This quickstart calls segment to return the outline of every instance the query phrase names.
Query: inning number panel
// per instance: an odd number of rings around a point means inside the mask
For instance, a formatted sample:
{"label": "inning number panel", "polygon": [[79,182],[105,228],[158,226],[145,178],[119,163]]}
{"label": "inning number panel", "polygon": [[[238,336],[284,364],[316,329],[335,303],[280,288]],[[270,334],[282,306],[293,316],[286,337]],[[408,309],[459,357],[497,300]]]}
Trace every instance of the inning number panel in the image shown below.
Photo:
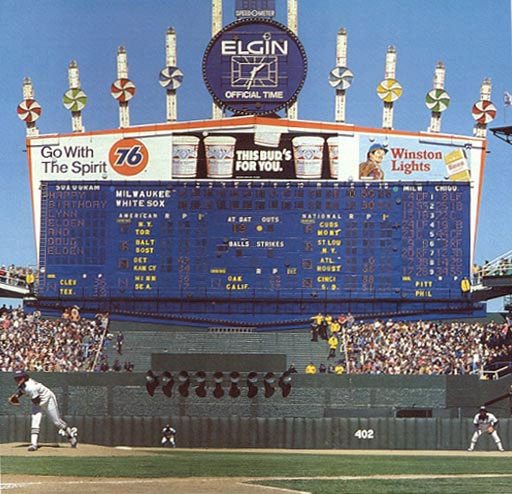
{"label": "inning number panel", "polygon": [[252,299],[279,298],[296,300],[306,297],[324,297],[330,299],[456,300],[461,298],[461,280],[469,274],[470,244],[469,183],[421,183],[245,182],[173,181],[138,184],[114,182],[104,183],[44,183],[42,192],[39,296],[64,298],[97,297],[207,298]]}

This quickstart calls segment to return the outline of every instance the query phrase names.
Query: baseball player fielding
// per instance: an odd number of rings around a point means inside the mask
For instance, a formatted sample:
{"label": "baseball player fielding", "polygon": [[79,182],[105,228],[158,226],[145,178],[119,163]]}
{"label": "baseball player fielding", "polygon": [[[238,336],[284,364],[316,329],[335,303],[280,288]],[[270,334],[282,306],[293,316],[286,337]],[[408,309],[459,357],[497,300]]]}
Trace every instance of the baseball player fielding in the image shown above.
{"label": "baseball player fielding", "polygon": [[498,420],[495,415],[487,411],[485,406],[481,406],[479,413],[475,415],[473,422],[476,429],[472,437],[468,451],[473,451],[476,444],[480,436],[485,432],[491,435],[496,444],[499,451],[504,451],[501,440],[496,429],[498,422]]}

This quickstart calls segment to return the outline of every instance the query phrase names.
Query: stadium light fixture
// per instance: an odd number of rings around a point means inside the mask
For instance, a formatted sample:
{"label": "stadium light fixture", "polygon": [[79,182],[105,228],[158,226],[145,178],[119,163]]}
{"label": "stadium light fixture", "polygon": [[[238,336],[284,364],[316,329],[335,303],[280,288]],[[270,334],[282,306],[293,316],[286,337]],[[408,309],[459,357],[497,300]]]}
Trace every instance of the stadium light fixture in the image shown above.
{"label": "stadium light fixture", "polygon": [[174,380],[170,372],[166,371],[160,376],[160,380],[162,385],[162,390],[164,394],[168,397],[171,397],[172,393],[172,388],[174,384]]}
{"label": "stadium light fixture", "polygon": [[247,382],[248,390],[247,397],[252,399],[253,398],[257,395],[258,391],[257,383],[258,379],[258,376],[256,372],[253,371],[248,374],[247,378]]}
{"label": "stadium light fixture", "polygon": [[240,373],[236,371],[232,371],[230,374],[230,378],[231,384],[229,392],[229,394],[232,398],[236,398],[240,396],[240,390],[238,386],[238,384],[240,380]]}
{"label": "stadium light fixture", "polygon": [[145,383],[147,391],[150,396],[154,396],[154,393],[159,384],[159,382],[158,377],[154,374],[152,370],[148,370],[145,379],[146,383]]}
{"label": "stadium light fixture", "polygon": [[274,394],[275,390],[274,384],[275,382],[275,374],[272,372],[267,372],[264,377],[265,398],[269,398]]}
{"label": "stadium light fixture", "polygon": [[195,389],[196,395],[202,398],[206,397],[207,392],[206,387],[206,373],[203,371],[198,371],[195,375],[195,379],[197,384],[198,384],[196,388]]}
{"label": "stadium light fixture", "polygon": [[184,370],[183,370],[179,373],[178,377],[178,381],[180,382],[179,389],[180,396],[187,397],[189,396],[189,390],[190,380],[188,372]]}
{"label": "stadium light fixture", "polygon": [[278,383],[280,388],[281,388],[282,394],[283,397],[287,397],[290,394],[291,390],[291,383],[292,379],[291,375],[287,370],[280,375]]}
{"label": "stadium light fixture", "polygon": [[218,371],[213,374],[215,384],[215,388],[213,393],[214,397],[219,399],[220,398],[224,396],[224,391],[222,387],[222,383],[224,378],[223,372]]}

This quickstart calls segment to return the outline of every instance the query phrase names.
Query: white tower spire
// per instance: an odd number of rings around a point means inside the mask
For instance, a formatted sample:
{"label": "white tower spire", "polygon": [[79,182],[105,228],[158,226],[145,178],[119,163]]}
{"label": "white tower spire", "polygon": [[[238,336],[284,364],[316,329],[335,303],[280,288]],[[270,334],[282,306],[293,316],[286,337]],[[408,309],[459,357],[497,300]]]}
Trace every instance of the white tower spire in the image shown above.
{"label": "white tower spire", "polygon": [[[173,27],[170,27],[166,33],[166,63],[168,67],[175,67],[177,64],[176,33]],[[175,88],[168,88],[166,92],[166,106],[167,122],[173,122],[177,120],[177,97]]]}
{"label": "white tower spire", "polygon": [[385,79],[378,85],[377,90],[378,96],[382,99],[384,103],[382,121],[382,127],[385,129],[393,129],[393,103],[402,95],[402,89],[396,78],[396,70],[397,56],[395,46],[389,46],[386,54],[385,73]]}
{"label": "white tower spire", "polygon": [[[222,0],[212,0],[212,39],[222,28]],[[214,100],[212,107],[212,119],[221,119],[223,115],[222,109]]]}
{"label": "white tower spire", "polygon": [[[288,27],[293,33],[298,34],[298,7],[297,0],[287,0],[287,19]],[[287,110],[287,118],[291,120],[296,120],[298,117],[298,102],[296,101],[290,105]]]}
{"label": "white tower spire", "polygon": [[439,133],[441,129],[441,113],[448,108],[450,102],[450,98],[448,94],[444,89],[445,81],[445,67],[443,62],[438,62],[434,71],[433,88],[426,96],[425,101],[427,108],[431,110],[431,118],[428,132]]}
{"label": "white tower spire", "polygon": [[487,133],[487,124],[494,120],[497,112],[495,105],[491,102],[490,97],[491,99],[492,86],[490,78],[485,78],[480,89],[480,101],[474,104],[472,111],[472,115],[476,122],[473,133],[475,137],[485,138]]}
{"label": "white tower spire", "polygon": [[63,96],[63,103],[66,109],[71,110],[72,120],[72,130],[76,133],[84,132],[84,128],[82,122],[82,116],[81,112],[87,103],[87,95],[81,90],[80,85],[79,69],[76,61],[71,61],[68,68],[68,74],[69,88]]}
{"label": "white tower spire", "polygon": [[124,47],[120,45],[117,55],[117,79],[111,84],[111,94],[119,103],[119,124],[120,128],[126,128],[130,126],[129,100],[133,99],[136,89],[134,83],[128,79],[128,69],[127,54]]}
{"label": "white tower spire", "polygon": [[41,107],[38,102],[34,98],[34,90],[30,78],[24,77],[22,88],[23,97],[23,101],[18,105],[17,110],[18,117],[26,123],[26,133],[27,137],[32,137],[40,135],[35,122],[39,117],[41,113]]}
{"label": "white tower spire", "polygon": [[[336,59],[336,67],[347,67],[347,34],[345,28],[340,28],[337,36]],[[345,116],[346,98],[345,89],[336,89],[335,110],[335,118],[336,122],[345,122]]]}
{"label": "white tower spire", "polygon": [[[127,54],[124,47],[120,45],[117,55],[117,72],[118,82],[121,83],[121,94],[119,98],[119,122],[120,128],[125,128],[130,126],[130,117],[128,101],[134,95],[127,92],[126,81],[128,81],[128,71]],[[133,91],[135,91],[135,87],[133,85]]]}

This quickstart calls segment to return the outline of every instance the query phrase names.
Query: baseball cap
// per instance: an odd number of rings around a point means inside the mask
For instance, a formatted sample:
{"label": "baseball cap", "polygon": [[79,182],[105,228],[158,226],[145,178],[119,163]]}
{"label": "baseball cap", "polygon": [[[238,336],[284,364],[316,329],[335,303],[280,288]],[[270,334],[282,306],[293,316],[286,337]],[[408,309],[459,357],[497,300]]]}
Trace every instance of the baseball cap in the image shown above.
{"label": "baseball cap", "polygon": [[374,151],[379,149],[384,150],[385,154],[386,152],[387,154],[388,150],[384,145],[377,143],[373,144],[372,144],[368,150],[368,153],[370,153]]}
{"label": "baseball cap", "polygon": [[480,409],[482,411],[486,411],[486,407],[485,406],[481,406]]}
{"label": "baseball cap", "polygon": [[20,370],[15,372],[14,377],[15,380],[19,379],[23,377],[29,377],[29,375],[26,371],[22,370]]}

